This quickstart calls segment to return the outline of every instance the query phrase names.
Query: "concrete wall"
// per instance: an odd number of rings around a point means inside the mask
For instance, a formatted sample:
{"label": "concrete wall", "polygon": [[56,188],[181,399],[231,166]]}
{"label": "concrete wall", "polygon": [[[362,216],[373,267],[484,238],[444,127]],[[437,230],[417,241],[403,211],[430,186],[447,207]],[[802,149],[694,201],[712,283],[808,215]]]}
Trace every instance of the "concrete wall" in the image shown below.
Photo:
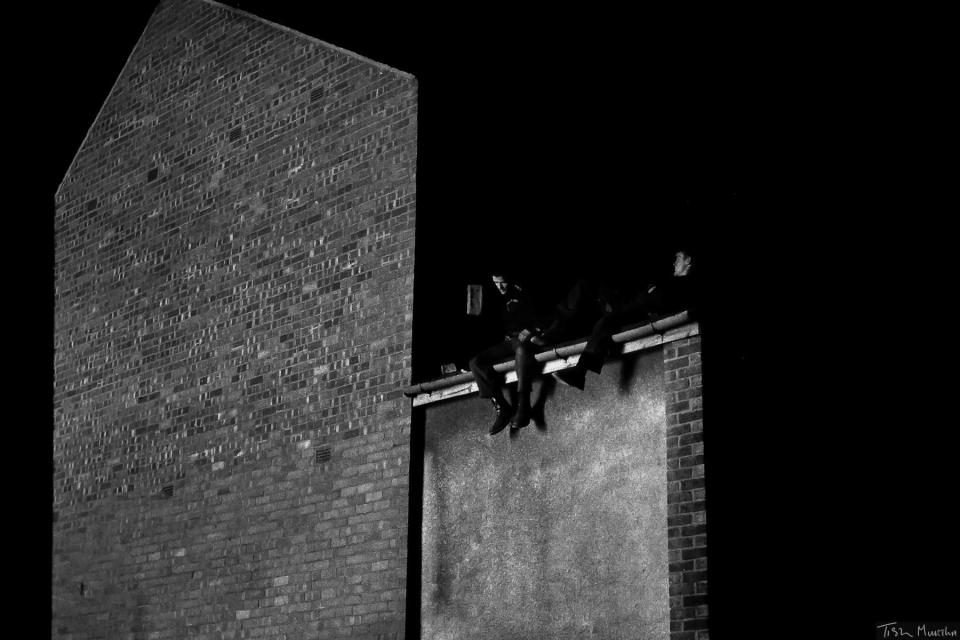
{"label": "concrete wall", "polygon": [[585,392],[558,385],[545,404],[545,429],[530,425],[511,438],[506,431],[492,437],[486,434],[494,413],[489,401],[472,396],[425,406],[422,554],[422,637],[440,639],[624,638],[667,638],[670,632],[668,522],[667,421],[667,379],[678,375],[665,373],[663,347],[608,364],[601,378],[590,374]]}
{"label": "concrete wall", "polygon": [[410,379],[415,196],[417,91],[415,78],[204,0],[165,0],[158,6],[57,193],[54,426],[53,634],[62,638],[402,637],[405,624],[410,404],[400,390]]}

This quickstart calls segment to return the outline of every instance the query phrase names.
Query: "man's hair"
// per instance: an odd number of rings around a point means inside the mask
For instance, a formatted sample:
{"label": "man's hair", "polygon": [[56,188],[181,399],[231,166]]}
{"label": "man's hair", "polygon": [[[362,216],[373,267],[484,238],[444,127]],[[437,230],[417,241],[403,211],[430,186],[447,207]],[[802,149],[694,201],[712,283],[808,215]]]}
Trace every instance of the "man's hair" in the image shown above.
{"label": "man's hair", "polygon": [[701,261],[700,253],[697,247],[693,246],[689,243],[680,244],[675,247],[674,252],[670,255],[671,260],[675,258],[676,254],[682,252],[692,263],[700,265]]}

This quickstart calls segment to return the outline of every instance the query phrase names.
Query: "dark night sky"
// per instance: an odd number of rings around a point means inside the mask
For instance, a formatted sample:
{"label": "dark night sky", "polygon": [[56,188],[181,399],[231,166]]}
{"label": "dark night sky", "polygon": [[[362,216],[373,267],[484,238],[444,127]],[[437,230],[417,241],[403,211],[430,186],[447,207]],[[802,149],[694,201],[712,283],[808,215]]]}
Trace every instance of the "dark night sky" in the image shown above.
{"label": "dark night sky", "polygon": [[[916,233],[906,224],[890,232],[861,197],[842,199],[822,187],[838,180],[853,185],[863,167],[851,154],[824,141],[848,143],[862,115],[843,104],[843,92],[871,69],[862,57],[856,67],[815,59],[821,40],[784,31],[789,21],[770,20],[764,29],[739,14],[682,17],[529,13],[508,9],[376,10],[366,4],[336,9],[331,3],[233,0],[227,3],[419,77],[418,236],[415,343],[422,372],[449,355],[431,336],[462,329],[463,284],[479,281],[493,264],[510,263],[548,292],[585,270],[642,274],[680,238],[695,240],[707,269],[713,322],[704,321],[704,367],[714,366],[706,404],[714,411],[707,448],[714,456],[709,489],[724,509],[711,512],[716,622],[734,630],[741,617],[776,624],[846,612],[845,624],[868,632],[876,621],[943,614],[947,601],[941,577],[957,566],[956,545],[933,523],[951,495],[945,495],[947,446],[937,445],[945,422],[919,416],[915,408],[940,397],[896,356],[910,346],[880,348],[882,327],[857,322],[864,308],[903,314],[897,272]],[[52,195],[154,9],[154,2],[87,2],[35,7],[42,34],[9,60],[25,80],[8,82],[27,109],[8,124],[28,140],[21,168],[31,188],[16,184],[30,237],[52,238]],[[22,300],[51,309],[53,247],[49,241],[36,278],[26,281]],[[879,513],[928,525],[913,529],[876,518]],[[852,276],[851,282],[835,278],[838,267]],[[936,560],[913,551],[935,548]],[[750,592],[749,607],[735,595]],[[868,254],[845,254],[852,245]],[[889,289],[868,284],[879,277]]]}

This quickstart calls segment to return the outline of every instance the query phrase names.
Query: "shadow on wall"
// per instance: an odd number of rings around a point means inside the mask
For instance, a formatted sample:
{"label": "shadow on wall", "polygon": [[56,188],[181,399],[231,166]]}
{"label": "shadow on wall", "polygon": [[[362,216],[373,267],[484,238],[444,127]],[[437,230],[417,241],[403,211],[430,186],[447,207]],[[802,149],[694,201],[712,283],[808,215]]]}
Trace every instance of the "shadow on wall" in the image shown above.
{"label": "shadow on wall", "polygon": [[504,433],[488,437],[489,402],[472,396],[425,407],[421,619],[423,638],[552,638],[588,636],[610,638],[666,638],[669,633],[667,527],[666,434],[662,355],[657,349],[612,363],[582,391],[546,383],[539,391],[545,403],[545,428],[525,428],[511,438]]}

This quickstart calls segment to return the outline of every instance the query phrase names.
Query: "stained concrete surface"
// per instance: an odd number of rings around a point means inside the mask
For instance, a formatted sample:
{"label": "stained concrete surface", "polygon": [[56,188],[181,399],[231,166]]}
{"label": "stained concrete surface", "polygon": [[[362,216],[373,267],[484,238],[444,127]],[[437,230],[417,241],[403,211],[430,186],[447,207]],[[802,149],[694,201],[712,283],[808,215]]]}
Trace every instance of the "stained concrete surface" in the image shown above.
{"label": "stained concrete surface", "polygon": [[421,636],[438,640],[547,638],[664,639],[669,636],[665,414],[662,355],[659,349],[607,364],[601,377],[589,373],[585,392],[557,385],[545,403],[546,427],[527,426],[512,439],[506,430],[492,437],[486,434],[494,413],[489,401],[472,396],[426,406],[423,498]]}

